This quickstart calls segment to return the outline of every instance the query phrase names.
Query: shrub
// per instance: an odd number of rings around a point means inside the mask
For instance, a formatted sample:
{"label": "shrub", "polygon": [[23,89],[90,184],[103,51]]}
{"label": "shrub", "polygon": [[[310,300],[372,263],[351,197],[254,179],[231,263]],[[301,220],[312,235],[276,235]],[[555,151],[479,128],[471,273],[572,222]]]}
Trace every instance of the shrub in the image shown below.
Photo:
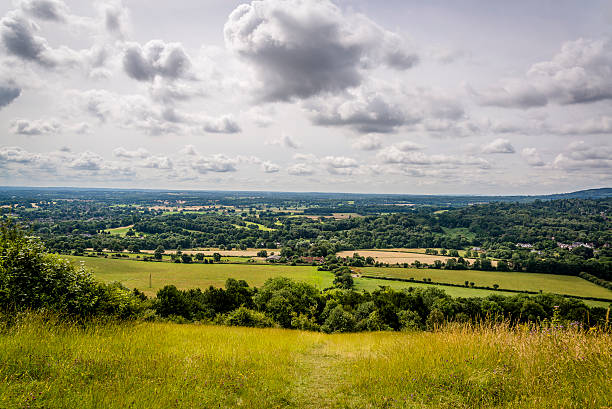
{"label": "shrub", "polygon": [[342,306],[339,305],[332,310],[321,329],[326,333],[345,332],[351,332],[355,330],[356,322],[354,316],[349,312],[344,310]]}

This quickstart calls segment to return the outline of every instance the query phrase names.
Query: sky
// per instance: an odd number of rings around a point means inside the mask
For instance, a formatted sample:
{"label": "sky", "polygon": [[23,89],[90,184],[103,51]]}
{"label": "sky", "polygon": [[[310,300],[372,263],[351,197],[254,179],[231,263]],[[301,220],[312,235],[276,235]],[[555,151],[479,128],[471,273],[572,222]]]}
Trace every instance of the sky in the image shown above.
{"label": "sky", "polygon": [[266,0],[247,2],[228,0],[118,0],[108,1],[14,0],[0,3],[0,186],[56,186],[173,189],[297,191],[418,194],[545,194],[612,186],[612,2],[605,0],[557,0],[497,2],[482,0],[384,0]]}

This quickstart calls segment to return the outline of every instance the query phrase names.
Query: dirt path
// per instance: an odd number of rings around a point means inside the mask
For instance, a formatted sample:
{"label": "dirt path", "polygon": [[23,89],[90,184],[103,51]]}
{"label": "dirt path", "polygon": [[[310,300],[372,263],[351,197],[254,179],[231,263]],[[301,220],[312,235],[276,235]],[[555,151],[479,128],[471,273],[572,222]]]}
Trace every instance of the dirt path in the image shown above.
{"label": "dirt path", "polygon": [[307,351],[299,356],[296,360],[296,368],[295,383],[292,387],[295,407],[300,408],[311,408],[316,409],[337,407],[337,404],[340,400],[336,390],[342,382],[343,374],[341,355],[336,353],[331,352],[327,341],[321,340],[317,342]]}

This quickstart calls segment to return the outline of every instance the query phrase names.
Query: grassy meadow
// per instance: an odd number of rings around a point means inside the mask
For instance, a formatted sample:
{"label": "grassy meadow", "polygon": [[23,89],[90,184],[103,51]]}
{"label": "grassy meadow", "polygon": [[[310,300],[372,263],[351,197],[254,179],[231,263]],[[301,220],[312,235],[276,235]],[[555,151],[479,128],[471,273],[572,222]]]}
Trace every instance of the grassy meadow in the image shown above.
{"label": "grassy meadow", "polygon": [[384,268],[366,267],[358,269],[361,273],[374,276],[380,276],[406,279],[413,278],[420,280],[426,277],[438,282],[457,284],[463,285],[465,281],[473,282],[479,286],[492,286],[497,283],[502,289],[539,291],[581,296],[604,298],[612,299],[612,291],[576,276],[514,272],[459,270],[425,269],[407,268]]}
{"label": "grassy meadow", "polygon": [[610,334],[591,334],[575,331],[530,331],[526,328],[511,330],[502,325],[472,329],[465,327],[446,327],[434,332],[398,333],[380,332],[330,335],[292,330],[247,328],[163,323],[87,324],[83,326],[61,324],[35,316],[24,316],[13,326],[0,329],[0,407],[15,408],[255,408],[552,408],[600,409],[612,405],[612,363]]}
{"label": "grassy meadow", "polygon": [[[129,288],[136,288],[151,296],[166,285],[173,284],[179,289],[206,288],[211,285],[218,287],[223,287],[227,278],[243,279],[253,286],[261,286],[268,278],[282,276],[312,284],[322,289],[333,286],[333,273],[318,270],[312,266],[302,266],[247,264],[188,264],[144,262],[133,259],[120,259],[72,256],[61,256],[77,263],[83,262],[88,269],[92,271],[97,278],[105,282],[119,281]],[[377,271],[382,276],[422,279],[428,277],[435,281],[446,282],[456,282],[437,277],[439,273],[458,274],[479,273],[485,275],[511,274],[520,276],[527,281],[535,275],[530,273],[510,273],[436,270],[432,269],[370,268],[360,268],[360,272],[375,275]],[[546,282],[557,283],[556,287],[551,284],[546,291],[577,295],[607,297],[612,298],[612,292],[580,278],[567,276],[541,275]],[[414,287],[431,287],[431,284],[414,283],[363,278],[355,278],[355,289],[372,291],[382,286],[388,286],[395,289]],[[485,297],[492,294],[505,295],[512,295],[512,293],[462,287],[437,286],[453,297]],[[585,301],[588,305],[606,307],[611,303],[596,301]],[[484,285],[484,281],[462,278],[457,282],[461,284],[466,280],[473,281],[479,285]],[[502,282],[492,281],[503,287]],[[149,287],[149,275],[151,275],[151,287]],[[580,291],[581,287],[587,290]]]}

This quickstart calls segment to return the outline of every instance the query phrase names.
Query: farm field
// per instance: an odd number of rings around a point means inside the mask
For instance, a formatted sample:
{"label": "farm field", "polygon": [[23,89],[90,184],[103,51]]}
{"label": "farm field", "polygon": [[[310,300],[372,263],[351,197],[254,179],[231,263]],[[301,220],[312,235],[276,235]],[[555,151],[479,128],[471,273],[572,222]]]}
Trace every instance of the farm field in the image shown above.
{"label": "farm field", "polygon": [[[97,278],[105,282],[119,281],[129,288],[136,288],[151,296],[155,295],[159,289],[171,284],[180,289],[199,288],[205,288],[211,285],[218,287],[223,287],[227,278],[243,279],[253,286],[261,286],[268,278],[282,276],[312,284],[322,289],[331,287],[333,283],[333,276],[330,272],[322,271],[317,271],[316,267],[307,266],[233,264],[183,264],[146,262],[130,260],[69,256],[62,256],[75,262],[83,262],[87,268],[91,270]],[[511,293],[463,287],[437,286],[428,284],[361,278],[355,278],[355,289],[372,291],[382,286],[386,286],[396,289],[415,287],[429,288],[433,286],[441,289],[453,297],[485,297],[492,294],[505,295],[512,295]],[[584,301],[588,304],[605,307],[608,303],[593,301]],[[152,287],[149,289],[149,273],[152,279]],[[439,271],[421,269],[420,272]],[[395,269],[385,269],[382,271],[390,271]]]}
{"label": "farm field", "polygon": [[547,331],[509,330],[502,325],[472,329],[456,326],[442,328],[433,332],[400,333],[380,332],[330,335],[304,331],[161,323],[89,324],[85,326],[62,324],[35,316],[25,316],[19,323],[0,332],[0,407],[109,408],[179,408],[212,407],[235,408],[510,408],[519,409],[564,408],[598,409],[610,406],[609,391],[612,387],[611,334],[588,334],[569,331],[551,334]]}
{"label": "farm field", "polygon": [[[352,257],[354,253],[357,253],[361,256],[366,257],[373,257],[378,262],[393,264],[399,263],[400,264],[406,263],[410,264],[417,260],[422,263],[433,264],[436,259],[444,262],[452,257],[437,255],[432,255],[415,253],[404,251],[394,251],[390,249],[388,250],[364,250],[344,251],[336,253],[337,256],[344,257]],[[476,259],[470,258],[466,258],[471,264]],[[497,261],[491,260],[492,265],[497,265]]]}
{"label": "farm field", "polygon": [[104,230],[106,232],[111,234],[118,235],[122,237],[124,237],[129,230],[129,229],[133,227],[133,225],[128,225],[130,226],[126,226],[108,229]]}
{"label": "farm field", "polygon": [[495,284],[499,285],[501,289],[539,291],[588,297],[595,297],[612,299],[612,291],[576,276],[512,272],[459,270],[450,270],[403,268],[384,268],[366,267],[357,269],[363,274],[406,279],[413,278],[421,280],[425,277],[430,278],[434,281],[463,285],[465,281],[473,282],[478,286],[487,286],[491,287]]}
{"label": "farm field", "polygon": [[[137,261],[87,257],[63,256],[65,258],[78,262],[83,262],[87,268],[91,270],[98,279],[106,282],[119,281],[129,288],[137,288],[149,295],[153,295],[166,285],[175,285],[178,289],[199,288],[205,288],[211,285],[218,287],[223,287],[227,278],[243,279],[253,286],[261,286],[268,278],[282,276],[288,277],[294,280],[307,282],[317,286],[322,289],[332,286],[333,276],[330,272],[317,271],[316,267],[306,266],[227,264],[185,264],[145,262]],[[149,273],[152,278],[152,288],[149,288]]]}

